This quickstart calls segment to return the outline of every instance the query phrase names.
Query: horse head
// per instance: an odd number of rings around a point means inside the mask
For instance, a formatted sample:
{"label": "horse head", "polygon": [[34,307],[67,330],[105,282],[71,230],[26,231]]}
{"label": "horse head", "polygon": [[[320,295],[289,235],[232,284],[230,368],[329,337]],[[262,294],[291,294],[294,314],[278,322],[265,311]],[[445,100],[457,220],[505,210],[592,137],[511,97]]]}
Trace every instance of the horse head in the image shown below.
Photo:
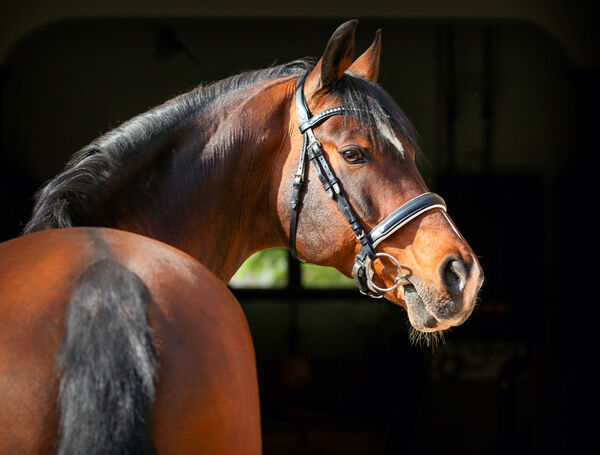
{"label": "horse head", "polygon": [[350,21],[341,25],[331,37],[322,56],[312,70],[296,83],[296,98],[290,111],[289,152],[284,166],[278,197],[279,218],[285,230],[289,224],[290,248],[302,261],[334,267],[347,276],[353,276],[363,292],[372,296],[381,296],[406,309],[412,326],[420,332],[436,332],[461,324],[472,313],[483,278],[483,272],[475,255],[447,213],[443,199],[430,193],[414,161],[418,152],[413,128],[402,111],[377,82],[381,49],[381,31],[377,32],[373,43],[359,58],[354,59],[354,33],[358,21]]}

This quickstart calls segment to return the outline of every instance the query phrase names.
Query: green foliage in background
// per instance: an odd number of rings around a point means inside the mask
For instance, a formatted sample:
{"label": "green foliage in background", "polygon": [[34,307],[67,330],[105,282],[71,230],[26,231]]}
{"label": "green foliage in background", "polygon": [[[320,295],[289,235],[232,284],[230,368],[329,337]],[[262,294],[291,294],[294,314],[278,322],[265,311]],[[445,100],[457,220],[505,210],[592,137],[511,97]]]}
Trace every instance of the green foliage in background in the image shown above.
{"label": "green foliage in background", "polygon": [[322,289],[329,288],[354,288],[354,280],[343,275],[336,268],[318,266],[310,264],[301,264],[301,282],[303,287],[308,288],[318,288]]}
{"label": "green foliage in background", "polygon": [[[284,249],[277,248],[260,251],[248,258],[232,278],[229,284],[233,288],[241,288],[280,289],[285,287],[288,283],[288,252]],[[353,280],[344,276],[335,269],[330,267],[323,267],[307,264],[301,264],[301,285],[306,288],[350,288],[354,286]]]}
{"label": "green foliage in background", "polygon": [[259,288],[263,289],[274,288],[283,288],[287,285],[288,279],[288,258],[287,251],[283,249],[278,248],[260,251],[254,254],[244,262],[240,268],[232,278],[229,284],[232,288]]}

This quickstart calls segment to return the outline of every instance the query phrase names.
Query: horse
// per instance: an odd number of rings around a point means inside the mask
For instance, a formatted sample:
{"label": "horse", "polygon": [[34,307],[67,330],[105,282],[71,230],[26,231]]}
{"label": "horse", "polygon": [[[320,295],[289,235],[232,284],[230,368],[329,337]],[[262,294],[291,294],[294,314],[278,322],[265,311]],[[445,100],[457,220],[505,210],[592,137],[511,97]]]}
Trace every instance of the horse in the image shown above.
{"label": "horse", "polygon": [[192,90],[131,119],[82,148],[37,194],[32,216],[21,236],[0,244],[0,454],[150,454],[261,454],[260,411],[254,351],[250,331],[240,306],[226,286],[235,271],[253,252],[272,247],[287,247],[301,261],[334,267],[355,280],[360,291],[404,307],[415,331],[432,336],[465,321],[471,313],[484,278],[479,261],[447,213],[443,198],[429,191],[414,162],[419,151],[414,128],[401,109],[378,84],[381,30],[365,52],[354,59],[356,19],[340,24],[317,61],[305,59],[239,74]]}

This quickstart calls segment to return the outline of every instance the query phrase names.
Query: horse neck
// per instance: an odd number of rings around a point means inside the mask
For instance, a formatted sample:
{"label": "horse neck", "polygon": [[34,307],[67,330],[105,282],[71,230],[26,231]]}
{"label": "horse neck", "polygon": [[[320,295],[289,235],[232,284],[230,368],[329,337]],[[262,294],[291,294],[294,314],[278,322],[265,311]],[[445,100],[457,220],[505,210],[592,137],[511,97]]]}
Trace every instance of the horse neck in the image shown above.
{"label": "horse neck", "polygon": [[284,236],[277,214],[277,189],[289,138],[288,133],[289,115],[294,83],[289,81],[264,83],[259,87],[242,91],[224,102],[209,126],[213,131],[209,133],[198,128],[205,120],[195,119],[164,146],[177,150],[166,162],[145,170],[132,187],[138,187],[148,180],[148,172],[161,177],[152,186],[152,196],[141,204],[127,203],[131,198],[124,197],[125,206],[110,209],[120,217],[113,223],[115,227],[155,238],[186,252],[200,261],[226,283],[246,258],[256,251],[266,248],[285,245]]}

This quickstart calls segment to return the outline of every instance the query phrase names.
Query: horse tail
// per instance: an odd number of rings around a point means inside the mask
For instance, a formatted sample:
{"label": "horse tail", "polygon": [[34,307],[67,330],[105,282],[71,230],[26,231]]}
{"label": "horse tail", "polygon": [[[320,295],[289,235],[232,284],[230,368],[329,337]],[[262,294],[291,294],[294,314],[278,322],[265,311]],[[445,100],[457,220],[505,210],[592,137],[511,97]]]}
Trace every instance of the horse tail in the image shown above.
{"label": "horse tail", "polygon": [[59,391],[60,420],[60,438],[57,454],[62,455],[84,454],[89,455],[101,454],[122,455],[156,453],[150,438],[152,409],[158,364],[153,342],[153,336],[147,320],[146,310],[150,297],[149,291],[137,275],[112,259],[103,259],[87,268],[76,283],[68,311],[65,338],[59,354],[59,363],[63,372]]}

